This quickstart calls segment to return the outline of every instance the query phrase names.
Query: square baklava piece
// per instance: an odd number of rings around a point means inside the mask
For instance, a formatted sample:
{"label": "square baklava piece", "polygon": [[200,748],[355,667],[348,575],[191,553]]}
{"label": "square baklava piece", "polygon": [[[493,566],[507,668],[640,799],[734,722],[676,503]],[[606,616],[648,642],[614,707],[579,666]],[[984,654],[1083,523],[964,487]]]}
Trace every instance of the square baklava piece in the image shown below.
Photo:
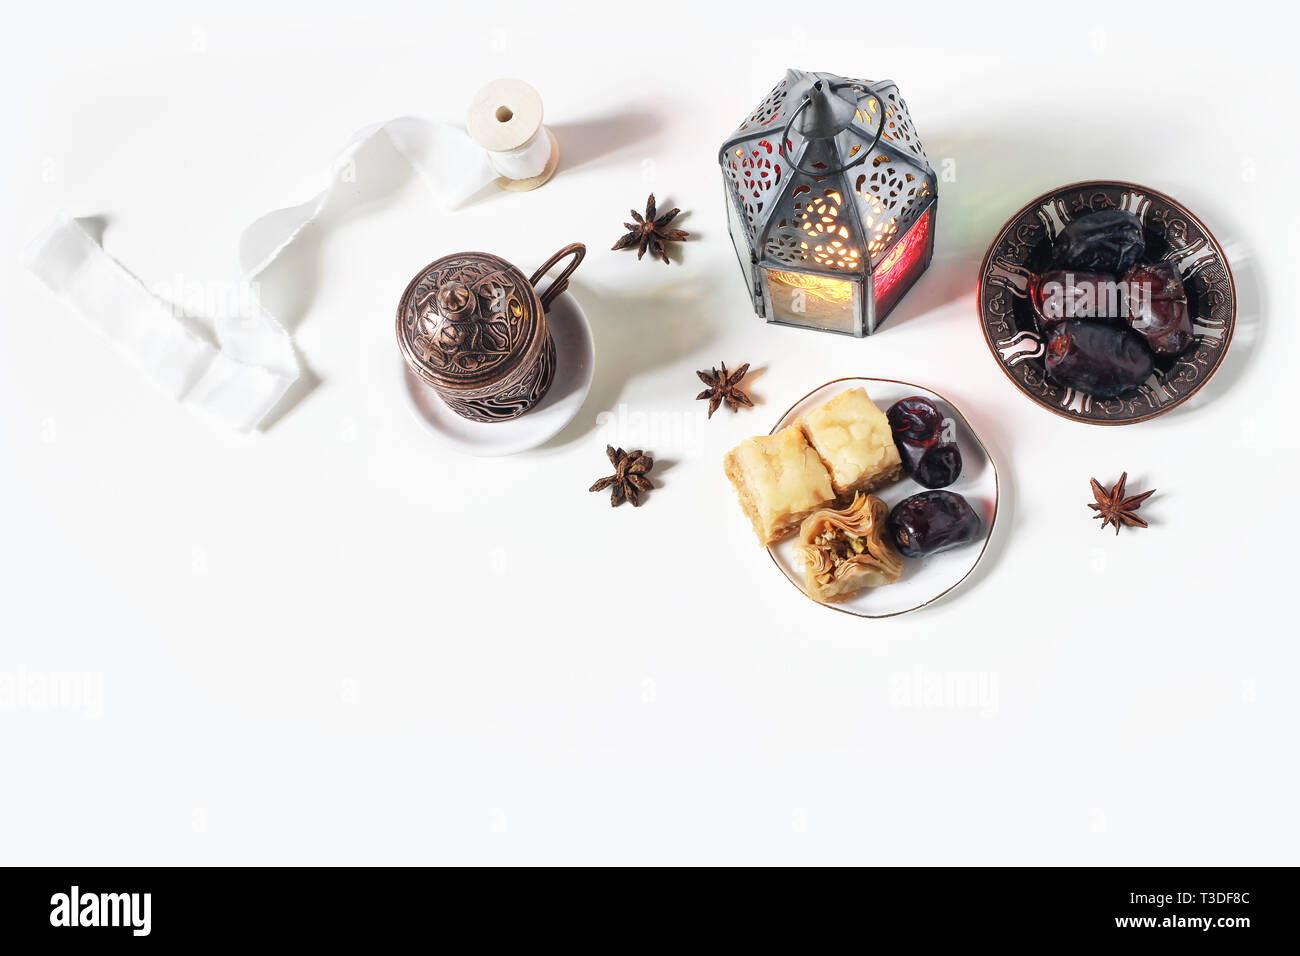
{"label": "square baklava piece", "polygon": [[727,454],[724,463],[726,473],[735,488],[742,507],[752,523],[761,545],[769,546],[793,533],[807,515],[832,503],[835,496],[830,474],[797,425],[791,425],[771,435],[749,438]]}
{"label": "square baklava piece", "polygon": [[872,401],[865,389],[858,387],[843,392],[805,415],[799,422],[808,441],[829,470],[835,495],[842,500],[850,500],[855,494],[870,492],[901,477],[903,468],[887,417]]}

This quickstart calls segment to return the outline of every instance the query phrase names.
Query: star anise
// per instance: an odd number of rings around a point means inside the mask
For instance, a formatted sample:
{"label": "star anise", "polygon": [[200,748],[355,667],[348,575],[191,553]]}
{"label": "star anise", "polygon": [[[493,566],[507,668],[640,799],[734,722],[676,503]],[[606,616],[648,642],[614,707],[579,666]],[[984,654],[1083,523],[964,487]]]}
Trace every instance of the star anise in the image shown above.
{"label": "star anise", "polygon": [[627,500],[635,507],[641,504],[641,493],[650,491],[654,486],[646,476],[653,466],[653,459],[639,450],[626,452],[622,449],[607,445],[606,453],[615,469],[615,474],[598,480],[588,490],[594,492],[611,488],[611,506],[617,506]]}
{"label": "star anise", "polygon": [[675,207],[662,215],[656,216],[656,201],[654,195],[650,194],[647,203],[644,217],[634,210],[629,210],[634,222],[622,224],[630,231],[619,239],[611,248],[617,250],[638,247],[638,261],[649,251],[653,257],[659,257],[666,263],[670,262],[666,250],[665,243],[685,240],[689,234],[683,230],[666,228],[681,210]]}
{"label": "star anise", "polygon": [[1112,489],[1106,489],[1094,478],[1090,480],[1096,503],[1089,503],[1088,507],[1098,512],[1094,517],[1101,520],[1103,529],[1109,524],[1114,524],[1116,536],[1122,526],[1147,528],[1149,523],[1136,513],[1142,502],[1154,493],[1154,489],[1132,496],[1125,497],[1126,473],[1125,471]]}
{"label": "star anise", "polygon": [[746,363],[734,371],[728,372],[726,365],[722,362],[721,371],[714,367],[707,371],[697,371],[697,375],[708,387],[697,396],[697,400],[709,399],[708,418],[724,403],[735,413],[740,406],[753,407],[753,402],[739,384],[747,373],[750,366]]}

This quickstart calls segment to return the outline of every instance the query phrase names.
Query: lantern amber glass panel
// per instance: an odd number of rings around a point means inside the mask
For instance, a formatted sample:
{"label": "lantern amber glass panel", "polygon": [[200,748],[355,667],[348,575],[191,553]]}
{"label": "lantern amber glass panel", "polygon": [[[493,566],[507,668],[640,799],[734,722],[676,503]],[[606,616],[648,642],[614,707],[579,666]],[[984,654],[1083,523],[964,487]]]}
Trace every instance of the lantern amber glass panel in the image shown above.
{"label": "lantern amber glass panel", "polygon": [[896,85],[791,70],[720,149],[731,236],[758,314],[772,322],[861,336],[874,332],[932,260],[938,184]]}

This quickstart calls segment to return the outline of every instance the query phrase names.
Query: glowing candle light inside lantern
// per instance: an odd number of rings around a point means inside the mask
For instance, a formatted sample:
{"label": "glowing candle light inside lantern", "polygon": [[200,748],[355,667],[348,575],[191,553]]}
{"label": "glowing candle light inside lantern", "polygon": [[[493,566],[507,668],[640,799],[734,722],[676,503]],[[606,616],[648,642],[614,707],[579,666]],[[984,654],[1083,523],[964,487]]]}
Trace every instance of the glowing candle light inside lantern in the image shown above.
{"label": "glowing candle light inside lantern", "polygon": [[852,282],[830,277],[778,270],[768,270],[769,291],[774,314],[783,322],[852,332],[854,323],[854,291]]}
{"label": "glowing candle light inside lantern", "polygon": [[927,211],[895,245],[874,270],[876,309],[879,313],[887,313],[911,282],[925,267],[929,241],[931,212]]}

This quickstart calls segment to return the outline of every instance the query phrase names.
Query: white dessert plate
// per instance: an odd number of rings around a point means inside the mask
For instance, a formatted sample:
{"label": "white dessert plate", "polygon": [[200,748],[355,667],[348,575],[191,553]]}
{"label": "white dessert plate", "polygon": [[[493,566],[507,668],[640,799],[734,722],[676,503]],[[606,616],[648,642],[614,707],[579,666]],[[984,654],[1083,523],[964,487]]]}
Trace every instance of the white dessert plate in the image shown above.
{"label": "white dessert plate", "polygon": [[[920,396],[931,400],[950,423],[962,456],[962,471],[956,482],[944,489],[962,495],[984,522],[981,538],[960,547],[923,558],[905,558],[901,579],[891,585],[863,590],[845,602],[822,605],[838,611],[866,618],[890,617],[928,606],[954,589],[974,570],[984,553],[991,536],[998,509],[998,478],[993,459],[960,410],[937,392],[917,385],[888,379],[849,377],[826,383],[798,400],[773,427],[773,433],[845,390],[862,386],[882,412],[904,397]],[[806,595],[802,568],[794,562],[795,537],[768,548],[773,561],[791,583]],[[929,490],[906,475],[900,480],[875,492],[891,509],[905,498]]]}
{"label": "white dessert plate", "polygon": [[557,364],[552,386],[539,404],[514,420],[491,423],[476,422],[457,415],[403,363],[400,367],[404,376],[405,392],[417,416],[441,444],[463,453],[481,457],[503,456],[533,448],[552,438],[575,417],[590,391],[594,366],[594,343],[589,322],[577,300],[567,291],[556,298],[547,312],[547,320],[556,349]]}

